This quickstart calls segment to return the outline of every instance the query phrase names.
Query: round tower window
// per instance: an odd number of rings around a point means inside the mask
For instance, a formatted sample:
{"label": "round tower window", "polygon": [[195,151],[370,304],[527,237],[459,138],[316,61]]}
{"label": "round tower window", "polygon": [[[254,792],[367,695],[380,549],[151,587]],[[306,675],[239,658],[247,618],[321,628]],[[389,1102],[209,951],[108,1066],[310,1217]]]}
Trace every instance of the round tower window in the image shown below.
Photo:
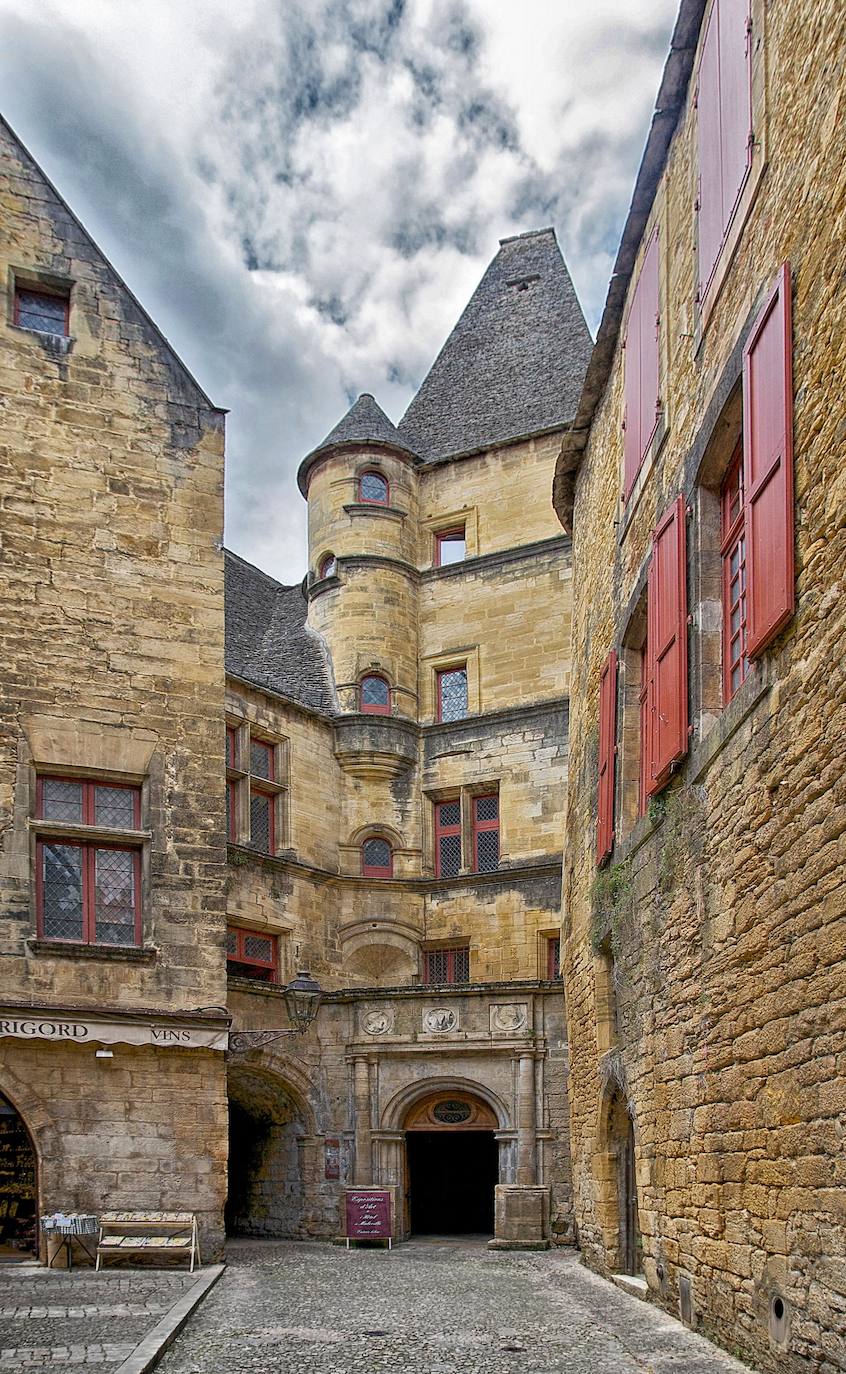
{"label": "round tower window", "polygon": [[362,679],[360,690],[360,710],[365,713],[388,714],[390,710],[390,688],[386,679],[378,675],[368,675]]}
{"label": "round tower window", "polygon": [[369,471],[362,474],[359,481],[359,496],[361,501],[365,503],[387,505],[389,501],[389,485],[387,481],[379,472]]}

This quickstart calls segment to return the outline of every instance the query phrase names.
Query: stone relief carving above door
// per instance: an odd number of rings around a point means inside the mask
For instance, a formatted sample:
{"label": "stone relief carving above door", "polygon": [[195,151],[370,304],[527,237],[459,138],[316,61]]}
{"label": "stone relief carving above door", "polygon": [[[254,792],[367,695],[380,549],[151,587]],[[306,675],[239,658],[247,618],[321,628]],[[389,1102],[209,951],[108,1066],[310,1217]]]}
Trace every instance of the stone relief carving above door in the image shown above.
{"label": "stone relief carving above door", "polygon": [[459,1016],[457,1011],[451,1008],[432,1008],[424,1011],[423,1016],[423,1030],[427,1033],[442,1033],[451,1032],[457,1029],[459,1025]]}
{"label": "stone relief carving above door", "polygon": [[361,1019],[362,1030],[368,1035],[377,1036],[389,1034],[393,1030],[395,1021],[395,1011],[393,1007],[389,1006],[363,1012]]}
{"label": "stone relief carving above door", "polygon": [[495,1033],[517,1033],[526,1029],[528,1018],[528,1009],[526,1004],[507,1003],[495,1005],[490,1008],[490,1019],[491,1031]]}

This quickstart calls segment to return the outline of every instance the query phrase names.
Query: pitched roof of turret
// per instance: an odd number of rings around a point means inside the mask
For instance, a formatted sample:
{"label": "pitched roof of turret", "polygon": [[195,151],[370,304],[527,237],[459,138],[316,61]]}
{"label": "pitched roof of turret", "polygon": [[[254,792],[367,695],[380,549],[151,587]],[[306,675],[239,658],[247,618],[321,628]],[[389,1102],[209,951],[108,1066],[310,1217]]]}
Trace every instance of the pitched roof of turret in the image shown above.
{"label": "pitched roof of turret", "polygon": [[564,426],[574,415],[592,345],[587,325],[552,227],[502,239],[497,253],[398,426],[401,442],[431,462]]}
{"label": "pitched roof of turret", "polygon": [[319,445],[306,456],[298,471],[298,484],[305,495],[308,470],[323,453],[347,444],[362,444],[389,447],[416,459],[417,455],[407,436],[403,437],[389,419],[371,394],[362,393],[344,416]]}
{"label": "pitched roof of turret", "polygon": [[330,713],[333,709],[333,688],[327,650],[323,640],[306,622],[307,604],[301,584],[285,586],[226,549],[225,554],[225,660],[227,672],[258,687],[267,689],[313,710]]}

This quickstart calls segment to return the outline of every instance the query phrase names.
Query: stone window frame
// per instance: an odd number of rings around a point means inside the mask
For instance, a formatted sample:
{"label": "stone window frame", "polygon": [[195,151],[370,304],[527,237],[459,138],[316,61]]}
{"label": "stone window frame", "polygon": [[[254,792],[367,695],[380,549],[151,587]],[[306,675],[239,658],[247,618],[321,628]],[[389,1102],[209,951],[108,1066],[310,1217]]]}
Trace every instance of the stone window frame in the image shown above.
{"label": "stone window frame", "polygon": [[[70,316],[75,280],[33,267],[10,267],[8,274],[8,295],[7,320],[10,326],[42,339],[61,340],[65,345],[70,338]],[[62,299],[65,303],[64,334],[37,330],[28,325],[19,323],[20,305],[19,296],[22,292]]]}
{"label": "stone window frame", "polygon": [[[564,981],[561,969],[561,932],[560,928],[550,929],[539,932],[538,941],[538,969],[539,979],[558,982]],[[558,972],[552,972],[556,967]]]}
{"label": "stone window frame", "polygon": [[[467,719],[470,713],[469,706],[469,678],[468,663],[464,661],[435,669],[435,696],[436,720],[438,724],[447,724]],[[449,675],[463,674],[464,678],[466,708],[463,715],[444,718],[443,711],[443,679]]]}
{"label": "stone window frame", "polygon": [[[433,654],[422,655],[420,663],[421,699],[419,705],[421,723],[435,725],[445,730],[461,727],[463,721],[481,712],[481,675],[480,652],[478,643],[454,646]],[[437,673],[461,667],[467,668],[467,716],[457,721],[440,721],[438,716]]]}
{"label": "stone window frame", "polygon": [[[143,827],[146,802],[142,780],[117,775],[46,767],[38,770],[35,776],[33,817],[30,824],[33,847],[33,889],[36,938],[40,946],[70,950],[139,951],[143,943],[144,913],[147,906],[145,898],[149,885],[149,846],[152,833]],[[78,938],[45,934],[44,925],[43,857],[44,845],[63,843],[81,850],[82,935]],[[132,944],[119,944],[97,939],[95,856],[101,852],[132,853],[134,911]],[[46,780],[78,784],[82,789],[82,820],[65,821],[43,816],[43,785]],[[132,791],[134,798],[133,827],[97,825],[95,809],[96,789],[103,787]]]}
{"label": "stone window frame", "polygon": [[[253,722],[226,717],[226,781],[228,804],[228,842],[254,849],[256,853],[273,857],[288,843],[289,831],[290,780],[289,773],[289,744],[286,738],[272,734]],[[259,849],[252,843],[251,826],[251,801],[256,794],[269,798],[270,841],[267,849]],[[252,743],[268,746],[271,760],[270,778],[252,772],[250,755]]]}

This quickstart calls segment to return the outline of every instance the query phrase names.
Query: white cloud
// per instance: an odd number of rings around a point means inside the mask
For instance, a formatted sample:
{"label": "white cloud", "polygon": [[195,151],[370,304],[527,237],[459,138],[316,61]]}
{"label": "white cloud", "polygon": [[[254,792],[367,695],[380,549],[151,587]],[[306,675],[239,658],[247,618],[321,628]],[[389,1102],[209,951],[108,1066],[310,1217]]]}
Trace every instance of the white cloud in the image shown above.
{"label": "white cloud", "polygon": [[229,408],[227,540],[239,553],[286,580],[299,580],[305,568],[305,511],[292,479],[297,465],[363,389],[371,391],[397,420],[497,247],[498,237],[553,221],[592,328],[596,325],[672,27],[675,0],[593,0],[590,6],[532,0],[244,0],[120,0],[0,0],[5,35],[0,60],[6,115],[212,396]]}

